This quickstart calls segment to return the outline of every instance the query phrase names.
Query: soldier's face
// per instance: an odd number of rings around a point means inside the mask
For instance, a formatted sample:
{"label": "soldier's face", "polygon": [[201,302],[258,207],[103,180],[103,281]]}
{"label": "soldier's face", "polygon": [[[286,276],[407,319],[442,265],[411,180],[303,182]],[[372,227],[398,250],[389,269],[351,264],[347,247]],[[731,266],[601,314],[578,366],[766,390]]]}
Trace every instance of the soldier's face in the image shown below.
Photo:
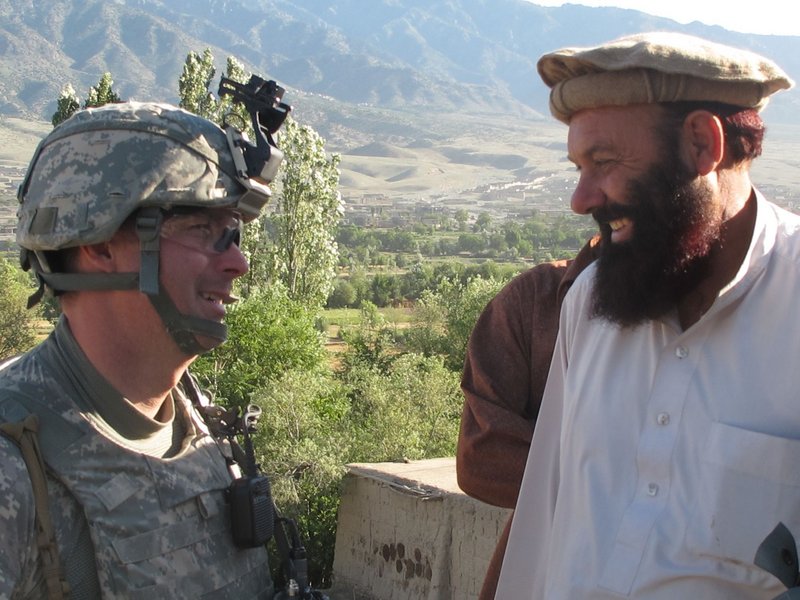
{"label": "soldier's face", "polygon": [[[235,300],[232,294],[233,281],[248,271],[248,263],[237,245],[238,238],[233,231],[239,224],[237,216],[226,209],[212,209],[204,212],[177,216],[165,221],[160,243],[159,279],[162,293],[167,294],[182,315],[218,322],[224,321],[226,306]],[[109,301],[119,304],[120,322],[131,345],[143,346],[154,353],[169,348],[177,351],[177,346],[168,333],[161,318],[155,310],[145,294],[115,291]],[[132,228],[117,233],[109,244],[116,260],[115,268],[119,272],[138,272],[140,263],[139,240]],[[220,343],[216,338],[195,336],[203,348],[212,349]]]}
{"label": "soldier's face", "polygon": [[[233,281],[248,272],[248,263],[238,246],[238,237],[234,237],[234,228],[239,227],[238,216],[226,209],[211,209],[198,213],[173,217],[164,222],[165,233],[161,238],[161,268],[160,279],[162,288],[170,297],[181,314],[218,322],[224,321],[226,306],[237,300],[232,294]],[[197,336],[202,347],[210,349],[218,345],[219,340]]]}

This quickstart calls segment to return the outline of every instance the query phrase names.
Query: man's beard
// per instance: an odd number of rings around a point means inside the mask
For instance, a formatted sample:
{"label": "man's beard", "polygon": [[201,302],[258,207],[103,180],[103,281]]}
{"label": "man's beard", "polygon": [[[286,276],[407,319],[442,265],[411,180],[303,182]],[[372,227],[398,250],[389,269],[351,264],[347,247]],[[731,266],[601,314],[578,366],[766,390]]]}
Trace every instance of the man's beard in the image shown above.
{"label": "man's beard", "polygon": [[[707,276],[709,269],[709,253],[719,237],[721,218],[715,214],[711,192],[704,182],[682,164],[676,152],[665,152],[666,159],[651,167],[645,175],[633,181],[629,187],[627,201],[624,205],[612,202],[592,212],[599,224],[603,239],[592,296],[592,316],[605,318],[626,328],[660,317],[676,307],[679,300]],[[612,243],[609,221],[623,216],[630,218],[633,228],[631,239],[624,242]]]}

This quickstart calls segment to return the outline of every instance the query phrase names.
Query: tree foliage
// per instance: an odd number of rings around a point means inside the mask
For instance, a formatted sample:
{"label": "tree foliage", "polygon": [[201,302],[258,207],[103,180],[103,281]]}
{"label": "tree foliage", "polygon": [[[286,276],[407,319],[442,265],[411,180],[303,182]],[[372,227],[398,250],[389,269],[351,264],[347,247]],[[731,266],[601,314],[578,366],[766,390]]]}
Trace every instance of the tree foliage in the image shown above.
{"label": "tree foliage", "polygon": [[[122,101],[119,95],[112,90],[113,82],[111,73],[105,72],[101,77],[96,86],[90,87],[87,96],[82,105],[83,108],[97,107],[110,103],[117,103]],[[63,87],[60,95],[57,101],[57,108],[51,119],[51,121],[54,127],[70,117],[82,106],[76,92],[71,84],[68,84]]]}
{"label": "tree foliage", "polygon": [[30,349],[36,343],[36,324],[40,314],[39,308],[27,310],[27,298],[34,290],[30,278],[15,264],[5,258],[0,257],[0,289],[4,290],[0,296],[0,362]]}
{"label": "tree foliage", "polygon": [[51,121],[54,127],[64,121],[77,111],[80,107],[80,101],[72,85],[67,83],[62,89],[61,93],[57,101],[57,107],[56,111],[52,117]]}
{"label": "tree foliage", "polygon": [[464,362],[468,339],[481,312],[491,298],[497,294],[506,281],[490,277],[474,277],[467,282],[450,281],[442,285],[435,291],[426,289],[414,310],[414,321],[406,339],[408,346],[414,351],[429,355],[439,355],[444,357],[445,363],[451,370],[460,371]]}
{"label": "tree foliage", "polygon": [[[252,140],[253,132],[250,117],[245,108],[239,104],[234,105],[229,96],[218,97],[213,86],[216,72],[215,59],[210,49],[206,48],[201,55],[193,51],[188,53],[178,84],[179,106],[212,121],[222,125],[225,120],[233,121],[236,127],[247,134]],[[246,83],[251,76],[235,57],[229,56],[226,62],[225,78],[241,83]]]}
{"label": "tree foliage", "polygon": [[101,77],[97,85],[90,88],[84,103],[83,108],[98,107],[106,104],[122,102],[120,96],[112,90],[113,82],[110,72],[106,72]]}
{"label": "tree foliage", "polygon": [[207,386],[214,390],[217,396],[228,405],[242,406],[248,403],[252,393],[265,385],[268,380],[278,378],[283,372],[295,369],[313,370],[324,360],[325,354],[322,336],[315,326],[315,313],[302,304],[289,298],[282,286],[276,285],[247,297],[229,311],[226,317],[228,332],[228,341],[211,352],[199,358],[194,365],[192,371]]}
{"label": "tree foliage", "polygon": [[329,370],[305,371],[293,370],[268,383],[253,399],[262,409],[262,415],[254,441],[258,451],[258,460],[272,481],[276,501],[286,512],[296,517],[306,540],[310,559],[309,570],[312,582],[320,586],[330,585],[340,484],[349,463],[409,460],[453,455],[455,449],[462,401],[458,375],[444,367],[441,358],[409,354],[397,357],[384,373],[363,362],[338,375]]}
{"label": "tree foliage", "polygon": [[188,53],[178,84],[179,102],[180,107],[215,122],[219,122],[219,104],[211,90],[212,85],[216,71],[213,54],[210,49],[206,48],[201,55],[193,51]]}
{"label": "tree foliage", "polygon": [[[276,207],[272,217],[262,216],[249,225],[242,243],[242,249],[250,263],[250,272],[239,284],[245,294],[253,293],[270,282],[279,281],[285,286],[290,298],[312,307],[321,308],[332,289],[339,255],[334,233],[342,214],[341,198],[338,191],[339,173],[339,155],[326,155],[323,139],[310,127],[301,125],[288,117],[278,138],[284,158],[275,188]],[[232,104],[228,95],[217,100],[211,88],[216,72],[213,55],[207,47],[201,56],[194,51],[188,54],[179,83],[180,106],[221,124],[225,120],[233,123],[253,138],[250,117],[242,106]],[[241,83],[247,82],[250,76],[238,60],[229,56],[226,66],[226,77]]]}
{"label": "tree foliage", "polygon": [[322,307],[332,289],[338,262],[338,246],[335,239],[336,228],[343,214],[343,204],[338,189],[340,156],[335,154],[329,156],[325,151],[324,141],[311,127],[299,124],[289,117],[280,138],[281,148],[285,156],[276,197],[276,207],[272,218],[276,233],[271,252],[270,274],[284,283],[291,297],[312,306]]}

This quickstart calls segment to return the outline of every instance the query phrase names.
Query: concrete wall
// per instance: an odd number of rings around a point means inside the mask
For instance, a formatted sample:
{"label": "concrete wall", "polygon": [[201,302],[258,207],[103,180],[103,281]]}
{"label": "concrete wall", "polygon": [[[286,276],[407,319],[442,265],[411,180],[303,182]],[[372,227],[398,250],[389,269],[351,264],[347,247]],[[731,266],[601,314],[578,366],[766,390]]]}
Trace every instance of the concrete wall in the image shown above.
{"label": "concrete wall", "polygon": [[456,486],[455,459],[447,458],[404,463],[352,464],[345,481],[339,515],[334,564],[335,597],[359,600],[471,600],[476,598],[497,540],[505,525],[509,511],[488,505],[468,497]]}

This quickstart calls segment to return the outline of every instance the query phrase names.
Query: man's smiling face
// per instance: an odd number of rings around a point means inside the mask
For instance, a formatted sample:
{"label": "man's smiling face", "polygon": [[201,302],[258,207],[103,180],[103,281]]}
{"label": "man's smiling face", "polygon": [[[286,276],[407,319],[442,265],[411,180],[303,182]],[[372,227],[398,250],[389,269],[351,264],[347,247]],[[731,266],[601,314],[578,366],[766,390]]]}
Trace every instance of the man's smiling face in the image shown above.
{"label": "man's smiling face", "polygon": [[603,242],[593,293],[593,314],[625,326],[633,326],[645,320],[657,318],[674,308],[678,300],[706,276],[709,251],[718,238],[721,221],[713,199],[705,183],[682,161],[680,130],[670,130],[662,125],[663,110],[655,105],[641,105],[631,107],[588,110],[576,114],[570,123],[569,152],[580,172],[580,179],[572,198],[572,209],[580,214],[591,214],[599,224]]}

